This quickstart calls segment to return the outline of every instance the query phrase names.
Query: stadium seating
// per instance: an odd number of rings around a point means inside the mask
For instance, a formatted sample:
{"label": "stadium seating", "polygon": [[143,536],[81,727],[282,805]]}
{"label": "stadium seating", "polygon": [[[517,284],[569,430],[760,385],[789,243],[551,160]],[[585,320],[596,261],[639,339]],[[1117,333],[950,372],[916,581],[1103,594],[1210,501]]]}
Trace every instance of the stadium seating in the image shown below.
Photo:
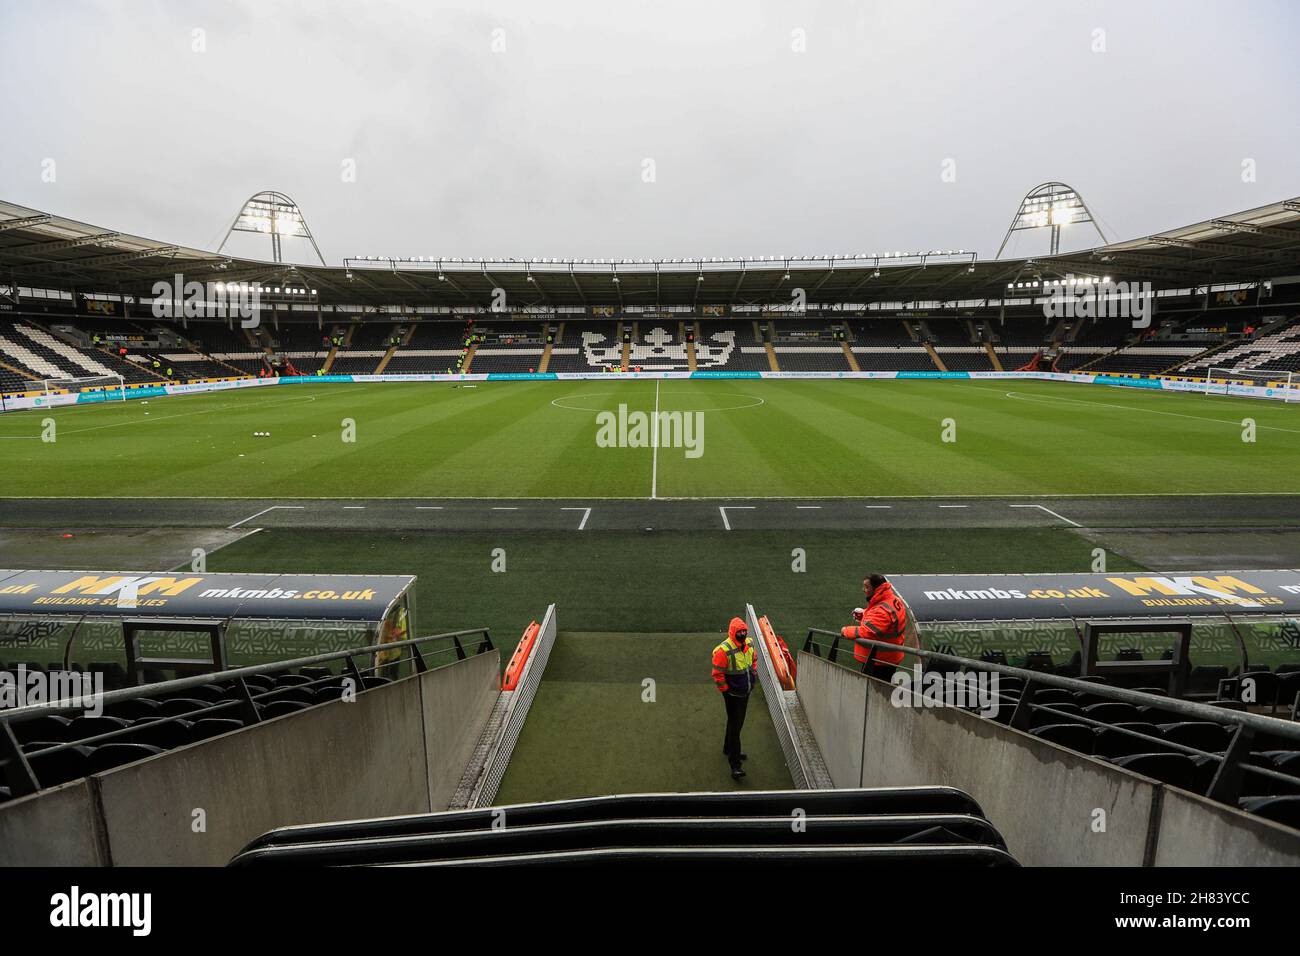
{"label": "stadium seating", "polygon": [[1300,371],[1300,319],[1292,319],[1258,336],[1245,340],[1234,346],[1186,363],[1177,370],[1179,374],[1195,375],[1204,374],[1212,367],[1248,371]]}

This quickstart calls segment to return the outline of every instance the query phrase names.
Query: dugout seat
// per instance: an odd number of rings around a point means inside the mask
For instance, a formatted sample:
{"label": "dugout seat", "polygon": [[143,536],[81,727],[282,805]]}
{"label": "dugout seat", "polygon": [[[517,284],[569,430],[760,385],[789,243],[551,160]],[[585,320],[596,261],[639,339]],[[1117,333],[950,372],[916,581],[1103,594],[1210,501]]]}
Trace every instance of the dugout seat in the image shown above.
{"label": "dugout seat", "polygon": [[117,717],[132,721],[151,717],[156,718],[160,716],[161,702],[148,698],[135,698],[130,700],[120,701],[105,708],[105,715]]}
{"label": "dugout seat", "polygon": [[[50,787],[78,779],[86,775],[89,758],[92,748],[78,745],[54,753],[30,755],[34,752],[56,745],[56,742],[34,742],[23,746],[23,751],[42,788]],[[10,787],[14,784],[9,780]]]}
{"label": "dugout seat", "polygon": [[123,742],[138,743],[171,749],[187,745],[192,741],[192,721],[179,718],[157,721],[144,721],[145,726],[133,726],[131,733],[123,738]]}
{"label": "dugout seat", "polygon": [[1111,726],[1096,729],[1095,753],[1100,757],[1114,758],[1154,752],[1158,750],[1158,744],[1132,735],[1123,731],[1131,731],[1160,739],[1160,732],[1156,725],[1134,721],[1116,723]]}
{"label": "dugout seat", "polygon": [[1092,729],[1082,724],[1059,723],[1037,727],[1030,731],[1032,735],[1087,755],[1093,755],[1096,735]]}
{"label": "dugout seat", "polygon": [[163,701],[160,706],[158,716],[177,717],[192,717],[211,705],[211,702],[192,698],[176,697]]}
{"label": "dugout seat", "polygon": [[1287,795],[1283,796],[1256,796],[1244,797],[1239,800],[1238,805],[1242,809],[1270,820],[1294,828],[1300,828],[1300,795]]}
{"label": "dugout seat", "polygon": [[1047,687],[1036,690],[1032,699],[1034,703],[1043,704],[1049,704],[1063,703],[1070,704],[1074,703],[1073,693],[1063,688]]}
{"label": "dugout seat", "polygon": [[1166,723],[1157,725],[1164,739],[1179,744],[1211,753],[1221,753],[1226,747],[1230,737],[1229,729],[1224,726],[1207,721],[1185,721],[1174,723]]}
{"label": "dugout seat", "polygon": [[244,725],[240,720],[229,718],[203,718],[194,722],[191,729],[191,742],[197,742],[227,733],[241,729]]}
{"label": "dugout seat", "polygon": [[[1031,727],[1046,726],[1056,724],[1068,723],[1071,717],[1082,716],[1082,708],[1073,703],[1057,703],[1048,705],[1051,709],[1050,712],[1036,708],[1031,711]],[[1078,726],[1084,726],[1081,722]],[[1090,733],[1092,728],[1088,727]]]}
{"label": "dugout seat", "polygon": [[1131,704],[1114,701],[1082,705],[1083,714],[1089,718],[1109,724],[1138,721],[1140,715],[1136,707]]}
{"label": "dugout seat", "polygon": [[313,704],[295,700],[277,700],[264,705],[259,704],[259,712],[263,719],[271,719],[311,708]]}
{"label": "dugout seat", "polygon": [[19,744],[25,744],[32,741],[45,740],[64,742],[68,740],[67,731],[72,719],[59,715],[43,715],[28,721],[19,722],[12,725],[13,732]]}
{"label": "dugout seat", "polygon": [[129,728],[131,722],[123,718],[106,716],[95,717],[89,716],[80,716],[73,719],[67,729],[67,741],[81,741],[95,736]]}
{"label": "dugout seat", "polygon": [[1198,783],[1197,768],[1191,757],[1187,755],[1174,753],[1139,753],[1119,757],[1111,758],[1110,762],[1123,768],[1185,790],[1195,791]]}
{"label": "dugout seat", "polygon": [[94,748],[88,758],[86,772],[92,774],[108,770],[164,752],[161,747],[138,743],[107,743]]}

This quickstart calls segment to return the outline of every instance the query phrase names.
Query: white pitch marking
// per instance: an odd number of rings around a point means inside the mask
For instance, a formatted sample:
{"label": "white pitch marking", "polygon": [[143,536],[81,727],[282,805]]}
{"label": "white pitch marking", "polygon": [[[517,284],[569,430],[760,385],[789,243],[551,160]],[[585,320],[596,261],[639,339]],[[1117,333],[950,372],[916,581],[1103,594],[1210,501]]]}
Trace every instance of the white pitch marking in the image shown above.
{"label": "white pitch marking", "polygon": [[443,510],[443,506],[416,506],[414,510]]}
{"label": "white pitch marking", "polygon": [[231,530],[273,510],[304,510],[306,506],[281,506],[277,505],[268,507],[233,524],[228,526],[227,530]]}
{"label": "white pitch marking", "polygon": [[893,507],[890,505],[864,505],[868,509],[883,509],[887,510]]}
{"label": "white pitch marking", "polygon": [[728,508],[735,510],[755,510],[755,506],[736,506],[719,506],[719,510],[725,530],[732,531],[727,514]]}
{"label": "white pitch marking", "polygon": [[344,510],[365,510],[365,506],[342,506]]}
{"label": "white pitch marking", "polygon": [[967,508],[969,505],[961,504],[940,504],[938,507],[942,509],[950,509],[954,508],[958,509]]}
{"label": "white pitch marking", "polygon": [[590,507],[562,507],[561,511],[583,511],[584,513],[577,530],[580,531],[584,530],[586,524],[592,510]]}
{"label": "white pitch marking", "polygon": [[499,511],[513,511],[520,510],[516,507],[504,507],[498,506],[493,508],[490,510]]}
{"label": "white pitch marking", "polygon": [[800,506],[795,506],[796,510],[820,510],[821,506],[817,506],[799,505]]}
{"label": "white pitch marking", "polygon": [[1036,508],[1041,510],[1075,527],[1084,527],[1080,524],[1042,505],[1036,504],[1012,504],[1008,507],[1015,508]]}

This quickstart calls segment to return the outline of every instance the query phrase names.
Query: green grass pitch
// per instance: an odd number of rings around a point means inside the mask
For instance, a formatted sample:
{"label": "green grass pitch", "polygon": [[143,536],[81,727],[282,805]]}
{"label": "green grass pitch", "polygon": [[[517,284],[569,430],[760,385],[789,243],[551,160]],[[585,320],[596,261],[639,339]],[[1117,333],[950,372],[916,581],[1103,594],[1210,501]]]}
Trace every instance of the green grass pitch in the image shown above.
{"label": "green grass pitch", "polygon": [[[934,380],[644,380],[640,381],[496,382],[456,388],[446,384],[307,384],[0,415],[0,446],[5,458],[0,496],[448,497],[651,497],[796,496],[888,496],[1300,492],[1300,408],[1273,402],[1033,381]],[[596,413],[626,405],[629,411],[653,412],[657,401],[660,412],[704,412],[702,455],[688,458],[683,448],[599,447]],[[56,442],[41,440],[46,418],[54,419]],[[1254,422],[1254,442],[1242,441],[1248,418]],[[348,421],[355,423],[355,442],[342,440]]]}

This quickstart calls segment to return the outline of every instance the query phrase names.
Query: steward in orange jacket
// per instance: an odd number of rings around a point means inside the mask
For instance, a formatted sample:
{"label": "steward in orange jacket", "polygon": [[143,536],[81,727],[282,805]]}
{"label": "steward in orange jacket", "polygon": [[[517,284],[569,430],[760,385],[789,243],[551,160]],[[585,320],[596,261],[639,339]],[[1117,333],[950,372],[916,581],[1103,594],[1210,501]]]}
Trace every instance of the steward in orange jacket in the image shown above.
{"label": "steward in orange jacket", "polygon": [[729,762],[733,779],[746,776],[741,763],[748,758],[741,748],[740,734],[744,721],[749,697],[757,682],[756,652],[749,638],[745,622],[740,617],[733,617],[729,625],[728,638],[714,648],[712,656],[712,677],[723,699],[727,717],[723,751]]}
{"label": "steward in orange jacket", "polygon": [[[865,663],[872,648],[855,642],[860,638],[902,645],[907,623],[907,607],[895,593],[891,585],[883,575],[871,574],[863,581],[863,589],[868,601],[857,624],[844,627],[841,632],[843,637],[854,641],[854,654],[857,661]],[[873,674],[886,679],[891,676],[895,667],[903,661],[903,651],[885,651],[875,648]]]}

